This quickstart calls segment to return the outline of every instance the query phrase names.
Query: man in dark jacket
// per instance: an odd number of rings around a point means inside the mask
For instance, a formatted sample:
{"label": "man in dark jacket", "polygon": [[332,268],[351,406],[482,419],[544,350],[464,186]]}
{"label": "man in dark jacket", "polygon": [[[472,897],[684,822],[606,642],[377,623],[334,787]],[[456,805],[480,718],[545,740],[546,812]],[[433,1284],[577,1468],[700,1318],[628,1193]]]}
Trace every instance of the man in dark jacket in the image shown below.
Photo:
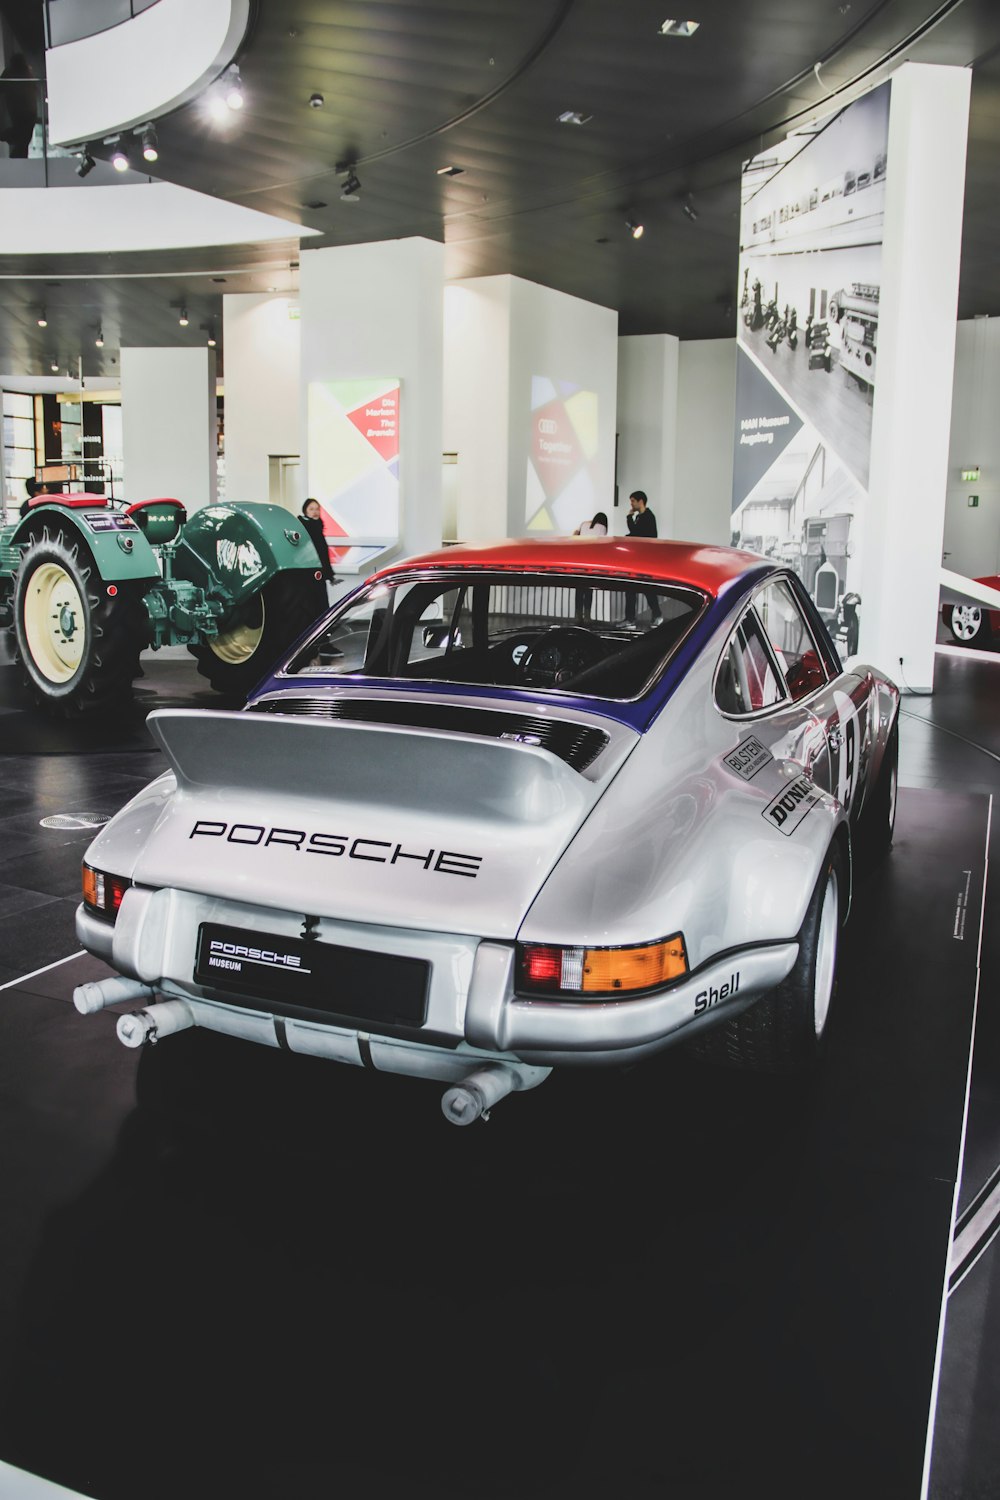
{"label": "man in dark jacket", "polygon": [[[637,490],[629,495],[630,511],[625,515],[629,536],[644,538],[656,538],[658,533],[655,515],[648,507],[648,499],[645,491]],[[627,592],[625,604],[625,624],[628,629],[636,629],[636,616],[637,596],[636,591],[631,589]],[[659,601],[656,593],[650,590],[644,590],[645,596],[649,604],[653,624],[658,624],[661,620]]]}

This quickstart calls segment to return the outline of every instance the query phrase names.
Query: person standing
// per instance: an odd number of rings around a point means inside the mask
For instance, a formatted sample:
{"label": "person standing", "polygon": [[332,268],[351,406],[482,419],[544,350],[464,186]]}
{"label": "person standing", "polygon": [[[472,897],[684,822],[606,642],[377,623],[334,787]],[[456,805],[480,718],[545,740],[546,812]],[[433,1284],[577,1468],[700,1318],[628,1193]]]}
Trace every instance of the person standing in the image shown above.
{"label": "person standing", "polygon": [[[636,490],[629,495],[630,510],[625,517],[629,536],[639,538],[657,538],[658,530],[655,515],[648,507],[648,498],[644,490]],[[635,589],[629,589],[626,595],[625,614],[626,628],[636,628],[636,617],[637,595]],[[661,619],[659,601],[655,591],[644,590],[645,596],[649,604],[653,623],[658,624]]]}
{"label": "person standing", "polygon": [[316,611],[317,615],[325,612],[329,604],[326,585],[336,581],[329,559],[329,549],[323,529],[320,502],[311,496],[305,501],[300,519],[312,541],[319,561],[322,578],[317,581],[317,600]]}
{"label": "person standing", "polygon": [[[606,513],[598,511],[589,522],[582,521],[572,534],[577,537],[606,537],[608,533],[608,521]],[[593,592],[593,588],[577,588],[575,600],[575,619],[577,623],[587,623],[590,619]]]}

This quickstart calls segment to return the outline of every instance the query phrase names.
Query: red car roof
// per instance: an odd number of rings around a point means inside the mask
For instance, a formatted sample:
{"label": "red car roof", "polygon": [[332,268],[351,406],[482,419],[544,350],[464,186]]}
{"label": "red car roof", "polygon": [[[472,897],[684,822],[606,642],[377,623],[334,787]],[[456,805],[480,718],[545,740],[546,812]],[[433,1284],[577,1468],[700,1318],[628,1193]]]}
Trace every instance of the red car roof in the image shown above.
{"label": "red car roof", "polygon": [[463,543],[406,559],[378,572],[377,578],[416,568],[481,569],[600,574],[610,576],[639,577],[655,581],[688,584],[715,597],[727,582],[768,561],[760,555],[725,547],[657,539],[621,537],[581,538],[558,537],[503,540],[491,543]]}

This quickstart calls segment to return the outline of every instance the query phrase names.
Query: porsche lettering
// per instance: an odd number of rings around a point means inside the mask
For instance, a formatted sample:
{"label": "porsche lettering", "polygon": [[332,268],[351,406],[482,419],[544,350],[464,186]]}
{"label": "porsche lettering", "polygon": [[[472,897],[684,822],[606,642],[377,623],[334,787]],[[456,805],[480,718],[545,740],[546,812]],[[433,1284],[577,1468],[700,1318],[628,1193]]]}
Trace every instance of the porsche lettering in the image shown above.
{"label": "porsche lettering", "polygon": [[311,854],[348,858],[368,863],[408,866],[420,865],[424,871],[476,879],[484,856],[443,849],[406,849],[400,842],[317,832],[281,827],[200,819],[193,826],[188,839],[199,837],[215,838],[239,845],[266,848],[273,845]]}

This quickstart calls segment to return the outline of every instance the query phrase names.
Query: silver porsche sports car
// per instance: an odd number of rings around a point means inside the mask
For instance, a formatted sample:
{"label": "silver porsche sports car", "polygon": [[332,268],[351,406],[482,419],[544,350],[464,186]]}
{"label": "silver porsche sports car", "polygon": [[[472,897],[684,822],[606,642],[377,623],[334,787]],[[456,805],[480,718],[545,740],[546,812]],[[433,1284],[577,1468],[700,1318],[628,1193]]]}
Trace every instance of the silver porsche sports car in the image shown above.
{"label": "silver porsche sports car", "polygon": [[125,1001],[117,1033],[131,1047],[194,1026],[363,1067],[439,1080],[448,1119],[470,1124],[511,1091],[537,1086],[556,1065],[618,1065],[688,1038],[721,1059],[771,1071],[809,1066],[821,1052],[836,984],[837,947],[858,851],[888,847],[895,813],[898,688],[869,666],[844,667],[807,593],[794,575],[755,554],[665,541],[600,538],[518,541],[451,547],[383,570],[316,622],[238,712],[164,710],[148,721],[171,766],[103,828],[86,853],[78,937],[122,976],[81,986],[73,997],[82,1014]]}

